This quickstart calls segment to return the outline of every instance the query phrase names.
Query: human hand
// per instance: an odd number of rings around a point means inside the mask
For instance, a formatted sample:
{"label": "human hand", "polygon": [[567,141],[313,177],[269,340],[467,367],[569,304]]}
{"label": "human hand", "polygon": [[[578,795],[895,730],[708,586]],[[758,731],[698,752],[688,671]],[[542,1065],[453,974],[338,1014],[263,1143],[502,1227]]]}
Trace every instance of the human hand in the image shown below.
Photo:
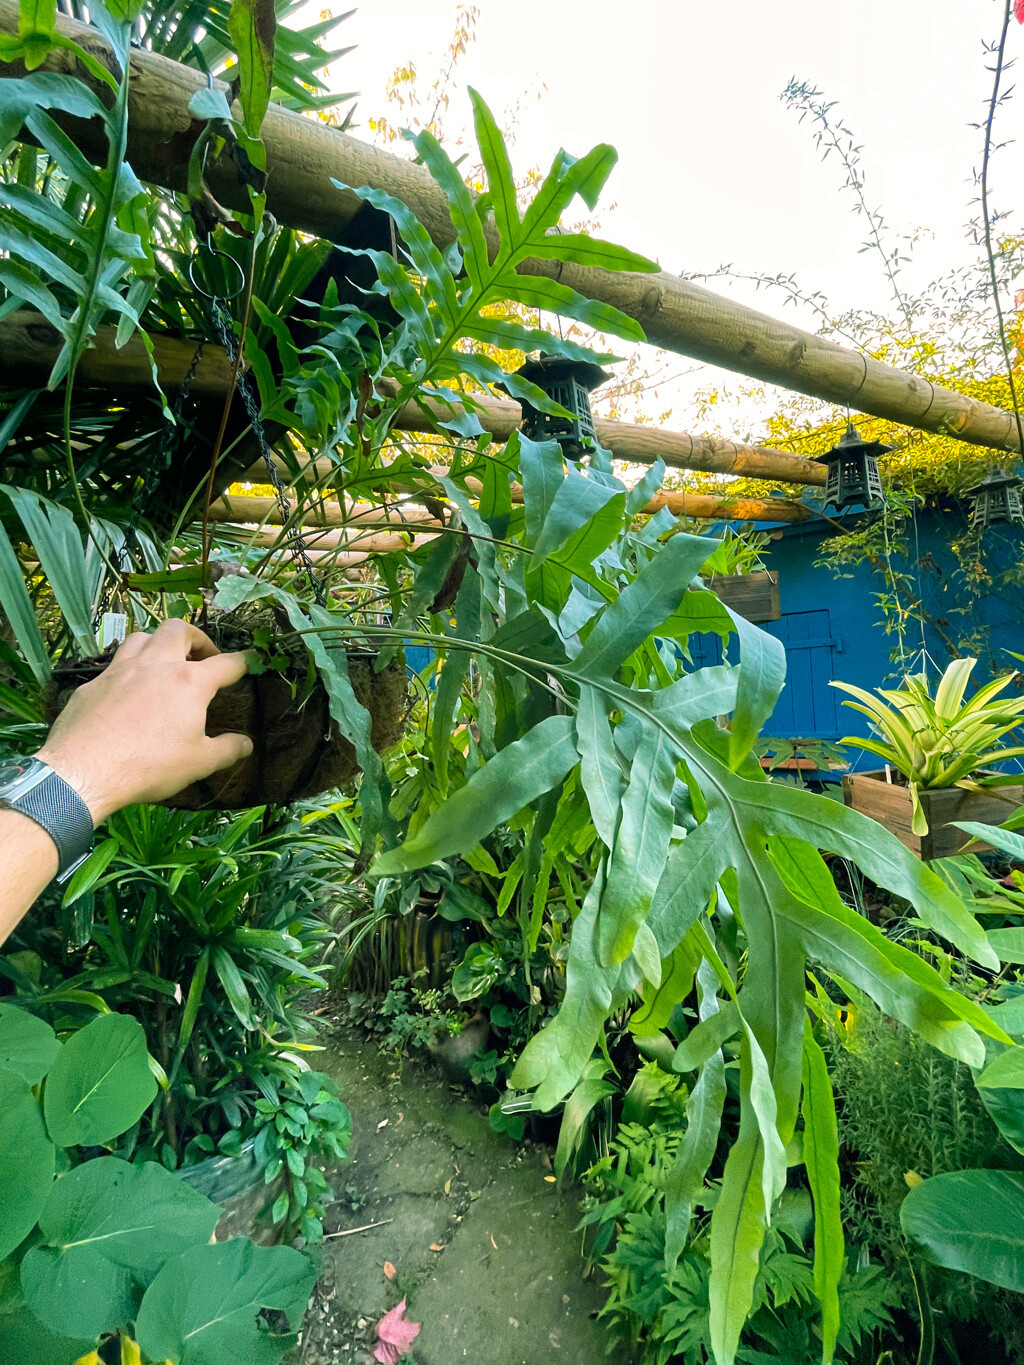
{"label": "human hand", "polygon": [[153,634],[130,634],[99,677],[77,689],[58,718],[37,757],[48,764],[83,797],[96,825],[126,804],[162,801],[194,782],[249,757],[253,742],[245,735],[225,734],[212,738],[204,734],[207,708],[217,690],[240,680],[248,670],[244,653],[221,653],[202,631],[178,619],[163,622]]}

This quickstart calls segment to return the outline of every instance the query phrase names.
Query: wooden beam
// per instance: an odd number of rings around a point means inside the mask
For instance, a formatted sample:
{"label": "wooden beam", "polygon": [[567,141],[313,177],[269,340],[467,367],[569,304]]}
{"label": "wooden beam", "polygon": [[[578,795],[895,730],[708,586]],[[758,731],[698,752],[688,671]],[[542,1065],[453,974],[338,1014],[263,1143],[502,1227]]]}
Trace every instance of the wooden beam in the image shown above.
{"label": "wooden beam", "polygon": [[[825,468],[811,459],[776,450],[656,428],[598,419],[594,424],[600,441],[617,459],[648,465],[661,457],[668,466],[789,483],[824,485]],[[7,382],[37,383],[51,367],[63,343],[59,333],[35,311],[23,308],[0,320],[0,364]],[[138,334],[119,350],[115,344],[115,327],[98,328],[93,345],[82,358],[80,373],[85,380],[121,388],[152,388],[152,372],[147,352]],[[156,335],[150,338],[161,386],[167,391],[178,388],[187,372],[195,344],[172,337]],[[481,397],[482,409],[478,416],[482,426],[499,443],[505,442],[522,421],[519,403]],[[192,388],[198,392],[223,393],[227,386],[231,368],[221,347],[205,345]],[[408,402],[399,410],[395,424],[398,430],[423,433],[438,430],[416,403]],[[439,401],[429,405],[434,417],[445,421],[452,411]]]}
{"label": "wooden beam", "polygon": [[[5,384],[24,384],[28,386],[44,382],[63,344],[63,338],[40,314],[28,309],[20,309],[0,320],[0,366]],[[99,328],[94,345],[83,354],[78,374],[86,381],[110,386],[114,389],[153,388],[151,364],[142,339],[136,332],[120,350],[115,345],[116,327]],[[171,336],[156,336],[152,338],[160,381],[166,391],[181,387],[193,357],[196,343]],[[226,354],[219,346],[205,346],[192,383],[193,392],[217,395],[226,393],[231,370]]]}
{"label": "wooden beam", "polygon": [[[443,529],[432,513],[421,507],[411,507],[400,511],[361,503],[343,510],[337,502],[326,501],[302,506],[302,523],[304,527],[329,527],[342,526],[356,528],[386,526],[413,530],[421,525],[431,529]],[[218,523],[229,522],[282,525],[282,518],[276,499],[270,496],[225,494],[210,505],[210,520]]]}
{"label": "wooden beam", "polygon": [[[650,516],[666,507],[676,516],[711,520],[800,522],[809,518],[812,512],[808,505],[782,498],[758,499],[742,498],[732,499],[664,490],[642,507],[639,514]],[[337,503],[325,502],[318,506],[302,509],[303,526],[356,528],[367,525],[401,527],[414,535],[444,529],[426,509],[411,508],[403,515],[391,510],[372,508],[360,503],[354,510],[343,509]],[[274,525],[282,524],[280,511],[274,498],[260,495],[227,495],[211,505],[210,517],[212,521]],[[513,501],[522,502],[522,489],[513,487]]]}
{"label": "wooden beam", "polygon": [[[969,398],[765,315],[670,273],[618,273],[564,263],[532,260],[521,264],[521,273],[555,277],[590,298],[614,305],[640,322],[650,343],[761,380],[917,428],[951,434],[967,442],[1002,450],[1021,450],[1012,413]],[[351,192],[335,190],[330,181],[384,189],[407,204],[437,244],[446,248],[455,238],[446,199],[425,168],[364,143],[317,120],[270,105],[262,130],[268,154],[268,208],[281,222],[335,240],[362,203]],[[131,50],[129,161],[139,178],[177,190],[185,189],[189,154],[199,127],[187,109],[191,96],[206,83],[202,73],[142,49]],[[209,186],[221,202],[244,211],[249,203],[228,154],[208,161]],[[113,70],[114,58],[95,28],[58,14],[57,32],[79,43]],[[82,152],[96,161],[106,160],[107,146],[97,121],[63,120]],[[81,75],[74,52],[59,48],[48,55],[40,70]],[[18,0],[0,0],[0,33],[18,32]],[[0,78],[21,75],[20,64],[0,63]]]}

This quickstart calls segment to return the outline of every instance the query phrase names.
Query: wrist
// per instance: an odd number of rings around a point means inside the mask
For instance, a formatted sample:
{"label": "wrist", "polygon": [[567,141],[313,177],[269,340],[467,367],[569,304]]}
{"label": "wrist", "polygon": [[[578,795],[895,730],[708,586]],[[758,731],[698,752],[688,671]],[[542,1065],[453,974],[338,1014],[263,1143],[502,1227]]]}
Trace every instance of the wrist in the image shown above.
{"label": "wrist", "polygon": [[64,752],[59,744],[52,744],[48,742],[32,756],[46,764],[75,791],[88,808],[94,828],[98,826],[119,808],[122,803],[115,798],[110,783],[106,781],[78,756]]}

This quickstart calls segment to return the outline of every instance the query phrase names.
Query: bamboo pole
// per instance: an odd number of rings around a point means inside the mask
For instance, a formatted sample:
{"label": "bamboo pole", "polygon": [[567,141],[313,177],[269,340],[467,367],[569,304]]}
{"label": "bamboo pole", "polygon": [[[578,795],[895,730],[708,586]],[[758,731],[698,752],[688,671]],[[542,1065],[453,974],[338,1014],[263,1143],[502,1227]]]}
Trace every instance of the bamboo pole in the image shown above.
{"label": "bamboo pole", "polygon": [[[652,515],[666,507],[676,516],[710,520],[800,522],[811,516],[811,509],[804,504],[782,498],[757,499],[743,498],[732,499],[663,490],[638,511],[640,515]],[[426,509],[410,508],[406,514],[360,504],[350,511],[333,502],[325,502],[302,510],[302,524],[323,527],[356,527],[370,525],[400,527],[412,533],[444,529]],[[280,511],[274,498],[265,495],[226,495],[211,505],[209,518],[216,522],[236,522],[275,525],[282,524]],[[522,489],[513,487],[512,499],[522,503]]]}
{"label": "bamboo pole", "polygon": [[[648,465],[660,457],[668,466],[782,482],[824,485],[825,468],[814,460],[786,452],[713,438],[596,419],[595,426],[600,443],[618,459]],[[51,367],[63,343],[59,333],[36,312],[23,308],[0,320],[0,364],[7,382],[37,383]],[[82,359],[79,373],[87,381],[125,388],[152,388],[152,372],[149,356],[138,334],[119,350],[115,344],[116,328],[101,327]],[[156,335],[150,337],[159,379],[165,391],[179,388],[191,361],[194,344],[173,337]],[[480,423],[498,444],[505,442],[522,421],[519,403],[481,397]],[[220,346],[206,345],[192,386],[195,392],[223,393],[227,385],[231,368]],[[422,433],[438,430],[418,404],[409,401],[400,408],[394,425],[401,431]],[[437,400],[426,406],[434,419],[449,420],[453,410]],[[251,478],[262,481],[255,465]]]}
{"label": "bamboo pole", "polygon": [[[555,262],[525,261],[520,272],[556,278],[590,298],[613,304],[640,322],[650,343],[736,372],[913,427],[954,435],[969,443],[1004,450],[1020,449],[1012,413],[961,395],[772,318],[669,273],[619,273]],[[446,199],[425,168],[372,147],[320,121],[270,105],[262,131],[268,154],[268,209],[284,223],[335,240],[361,204],[351,192],[334,189],[331,178],[349,185],[382,188],[409,205],[439,247],[455,240]],[[190,97],[206,82],[199,72],[142,49],[131,50],[129,160],[139,178],[174,189],[185,189],[189,152],[198,129],[187,108]],[[208,164],[208,182],[215,197],[232,208],[247,209],[246,195],[226,151]],[[113,58],[96,29],[59,14],[56,27],[113,69]],[[94,160],[106,159],[107,148],[96,122],[64,120],[76,143]],[[77,60],[66,48],[50,52],[40,69],[79,75]],[[0,33],[17,34],[18,0],[0,0]],[[18,64],[1,63],[0,78],[22,74]]]}

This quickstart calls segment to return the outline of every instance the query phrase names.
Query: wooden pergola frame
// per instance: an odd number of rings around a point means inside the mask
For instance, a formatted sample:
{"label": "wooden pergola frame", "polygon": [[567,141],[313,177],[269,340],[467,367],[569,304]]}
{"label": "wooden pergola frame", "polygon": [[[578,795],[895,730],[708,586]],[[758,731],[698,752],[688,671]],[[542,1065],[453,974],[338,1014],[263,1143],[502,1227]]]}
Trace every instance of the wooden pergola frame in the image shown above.
{"label": "wooden pergola frame", "polygon": [[[554,276],[587,297],[614,305],[640,322],[651,344],[761,380],[903,424],[997,450],[1021,450],[1013,413],[965,396],[760,313],[667,272],[641,275],[532,259],[520,265],[521,274]],[[424,167],[374,148],[320,121],[270,105],[262,130],[268,158],[268,208],[281,222],[335,241],[363,203],[354,193],[335,189],[330,182],[382,188],[408,205],[439,247],[447,247],[456,238],[444,195]],[[140,48],[131,50],[128,159],[140,179],[175,190],[185,189],[189,153],[196,132],[188,101],[206,81],[200,72]],[[226,151],[207,164],[208,183],[218,199],[229,207],[248,208],[246,193]],[[116,69],[112,55],[97,29],[58,14],[56,31],[73,39],[111,69]],[[65,128],[84,154],[99,162],[107,150],[99,127],[88,121],[64,119]],[[40,69],[83,76],[73,51],[52,50]],[[18,33],[18,0],[0,0],[0,33]],[[20,75],[18,64],[0,64],[0,78]]]}

